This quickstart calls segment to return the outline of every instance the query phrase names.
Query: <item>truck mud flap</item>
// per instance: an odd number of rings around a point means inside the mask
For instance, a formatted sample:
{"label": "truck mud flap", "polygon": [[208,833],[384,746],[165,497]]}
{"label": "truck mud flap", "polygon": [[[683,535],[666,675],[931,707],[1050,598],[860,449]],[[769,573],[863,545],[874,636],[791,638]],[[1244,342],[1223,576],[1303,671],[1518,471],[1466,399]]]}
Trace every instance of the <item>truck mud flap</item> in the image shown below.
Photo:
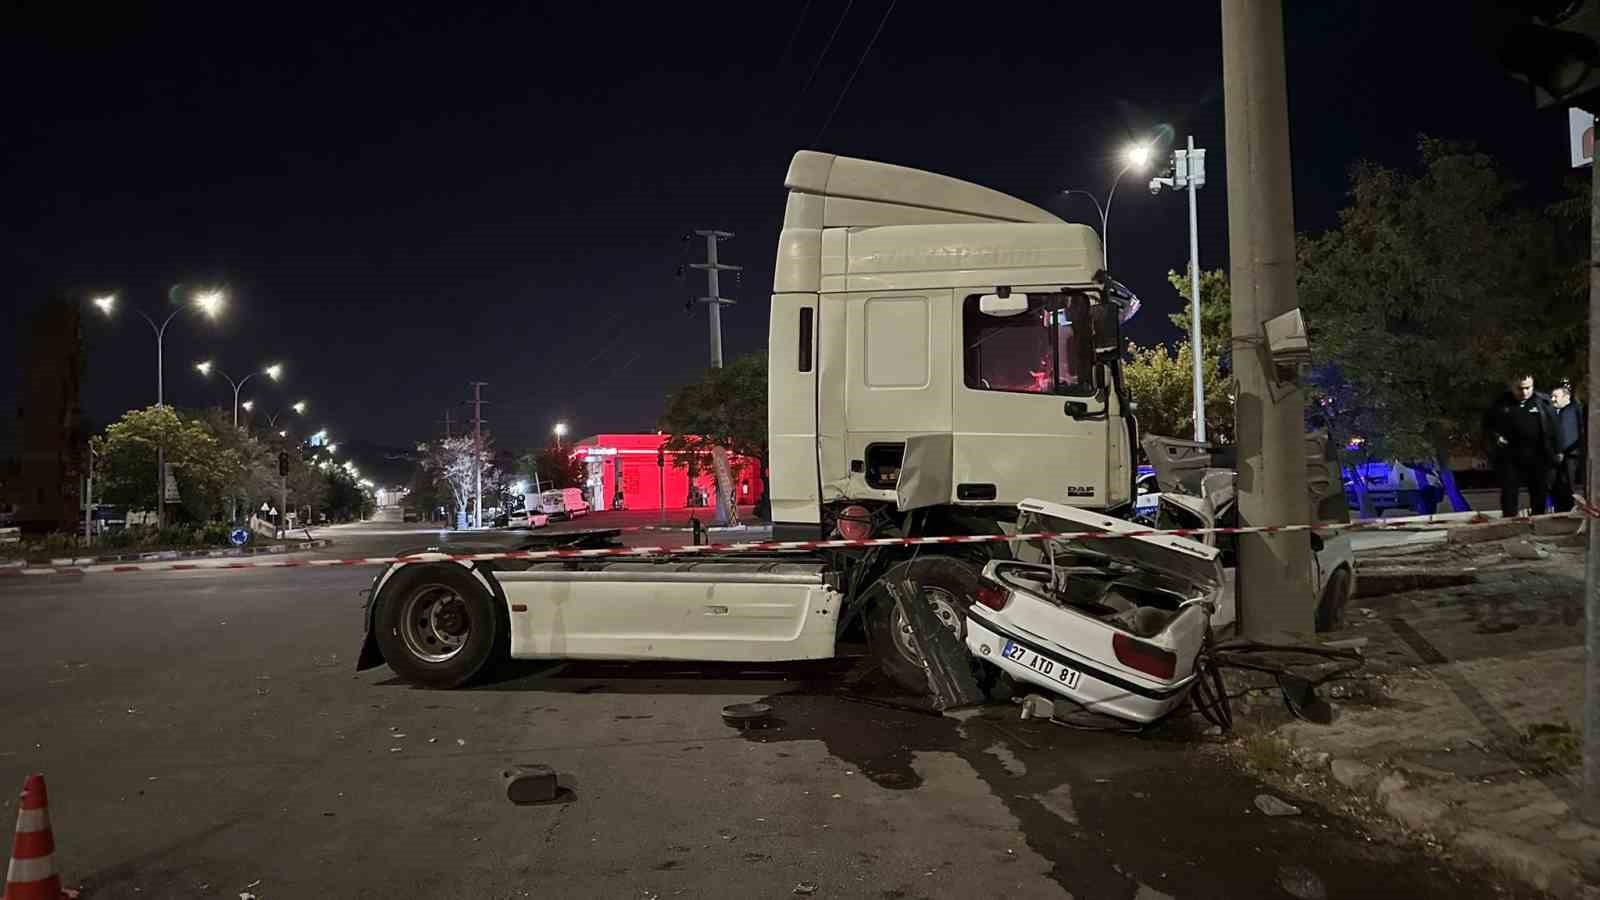
{"label": "truck mud flap", "polygon": [[985,697],[974,676],[968,651],[960,639],[941,623],[927,603],[920,602],[920,590],[908,580],[897,585],[887,582],[886,588],[897,605],[911,630],[922,661],[934,707],[942,710],[982,704]]}

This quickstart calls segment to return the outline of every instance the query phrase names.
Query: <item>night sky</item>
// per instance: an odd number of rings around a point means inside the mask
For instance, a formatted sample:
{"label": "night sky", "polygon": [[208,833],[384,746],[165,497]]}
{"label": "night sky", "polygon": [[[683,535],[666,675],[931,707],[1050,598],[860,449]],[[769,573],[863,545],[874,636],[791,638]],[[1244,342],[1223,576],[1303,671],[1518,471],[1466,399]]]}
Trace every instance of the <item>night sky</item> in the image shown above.
{"label": "night sky", "polygon": [[[994,187],[1087,223],[1096,215],[1085,199],[1059,200],[1063,187],[1106,191],[1120,146],[1165,124],[1209,150],[1210,181],[1200,195],[1202,266],[1226,266],[1226,184],[1218,2],[944,4],[885,0],[709,3],[561,5],[469,13],[456,4],[10,4],[0,57],[7,98],[0,245],[0,329],[14,336],[44,297],[118,291],[124,308],[114,322],[88,314],[85,409],[97,427],[155,399],[154,338],[128,306],[163,312],[173,283],[226,286],[232,305],[218,324],[182,315],[166,334],[167,401],[187,405],[232,402],[225,383],[200,380],[191,363],[209,357],[235,376],[272,360],[286,364],[285,384],[245,390],[270,409],[304,398],[336,437],[402,445],[442,433],[445,409],[462,419],[470,380],[488,381],[485,419],[506,447],[541,442],[559,418],[577,435],[653,428],[667,389],[696,377],[708,360],[706,310],[683,305],[705,289],[701,272],[677,281],[685,231],[712,226],[735,232],[723,260],[747,266],[740,283],[725,277],[724,350],[729,357],[763,348],[784,172],[795,149],[812,148],[926,168]],[[1316,231],[1333,224],[1353,160],[1412,165],[1418,133],[1470,140],[1502,160],[1536,203],[1554,197],[1568,169],[1564,111],[1534,111],[1530,90],[1503,75],[1492,55],[1493,20],[1466,3],[1288,2],[1287,43],[1297,228]],[[1187,205],[1179,195],[1150,196],[1143,177],[1123,182],[1110,219],[1112,270],[1145,300],[1131,336],[1144,341],[1173,335],[1164,316],[1182,303],[1163,276],[1187,264]],[[15,408],[15,379],[0,379],[4,409]],[[10,448],[14,422],[0,416],[0,453]],[[858,60],[859,74],[819,136]]]}

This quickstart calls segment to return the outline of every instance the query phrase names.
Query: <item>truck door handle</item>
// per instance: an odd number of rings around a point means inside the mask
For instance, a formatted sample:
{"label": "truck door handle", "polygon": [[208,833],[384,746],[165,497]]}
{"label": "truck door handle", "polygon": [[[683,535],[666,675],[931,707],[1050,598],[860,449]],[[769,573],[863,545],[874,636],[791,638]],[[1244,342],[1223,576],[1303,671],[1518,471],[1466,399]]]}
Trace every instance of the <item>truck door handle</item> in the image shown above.
{"label": "truck door handle", "polygon": [[1079,420],[1088,416],[1088,406],[1085,402],[1079,401],[1069,400],[1064,403],[1064,414],[1069,417],[1075,420]]}

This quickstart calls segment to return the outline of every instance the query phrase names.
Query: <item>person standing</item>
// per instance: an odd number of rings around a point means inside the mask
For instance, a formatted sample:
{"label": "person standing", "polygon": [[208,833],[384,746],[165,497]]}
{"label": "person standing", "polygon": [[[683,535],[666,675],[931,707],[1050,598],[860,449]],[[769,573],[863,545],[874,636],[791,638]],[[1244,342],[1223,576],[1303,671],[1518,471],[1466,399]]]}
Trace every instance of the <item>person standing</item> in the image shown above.
{"label": "person standing", "polygon": [[1575,490],[1585,449],[1585,419],[1583,406],[1573,398],[1571,383],[1564,381],[1551,391],[1551,405],[1554,413],[1557,457],[1552,485],[1552,502],[1556,512],[1570,512],[1574,506]]}
{"label": "person standing", "polygon": [[1553,463],[1556,458],[1556,427],[1554,410],[1549,400],[1535,391],[1533,376],[1523,373],[1510,381],[1510,390],[1496,399],[1485,414],[1483,426],[1487,435],[1501,490],[1501,507],[1504,517],[1511,518],[1519,514],[1519,489],[1527,487],[1532,513],[1536,515],[1546,512]]}

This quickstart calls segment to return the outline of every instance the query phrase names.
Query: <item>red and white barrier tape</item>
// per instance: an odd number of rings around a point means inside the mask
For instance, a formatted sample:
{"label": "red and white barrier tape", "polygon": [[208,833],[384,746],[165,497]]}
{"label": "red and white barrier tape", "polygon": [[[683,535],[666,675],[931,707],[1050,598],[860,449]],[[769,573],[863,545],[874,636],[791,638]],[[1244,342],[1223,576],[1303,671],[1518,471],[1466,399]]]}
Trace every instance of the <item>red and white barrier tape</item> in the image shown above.
{"label": "red and white barrier tape", "polygon": [[1453,521],[1358,522],[1317,525],[1256,526],[1158,530],[1144,529],[1119,532],[1033,532],[1010,534],[790,541],[742,542],[671,547],[659,546],[531,551],[503,551],[462,554],[437,553],[341,559],[231,559],[129,563],[108,563],[71,567],[62,566],[16,567],[0,569],[0,575],[89,574],[265,568],[314,568],[379,565],[401,562],[470,562],[504,560],[530,561],[622,557],[690,556],[715,554],[965,544],[1045,540],[1109,540],[1149,536],[1200,537],[1213,534],[1269,534],[1311,531],[1402,531],[1437,525],[1473,526],[1508,522],[1530,524],[1538,519],[1573,518],[1582,515],[1600,519],[1600,509],[1583,502],[1578,512],[1461,522]]}

